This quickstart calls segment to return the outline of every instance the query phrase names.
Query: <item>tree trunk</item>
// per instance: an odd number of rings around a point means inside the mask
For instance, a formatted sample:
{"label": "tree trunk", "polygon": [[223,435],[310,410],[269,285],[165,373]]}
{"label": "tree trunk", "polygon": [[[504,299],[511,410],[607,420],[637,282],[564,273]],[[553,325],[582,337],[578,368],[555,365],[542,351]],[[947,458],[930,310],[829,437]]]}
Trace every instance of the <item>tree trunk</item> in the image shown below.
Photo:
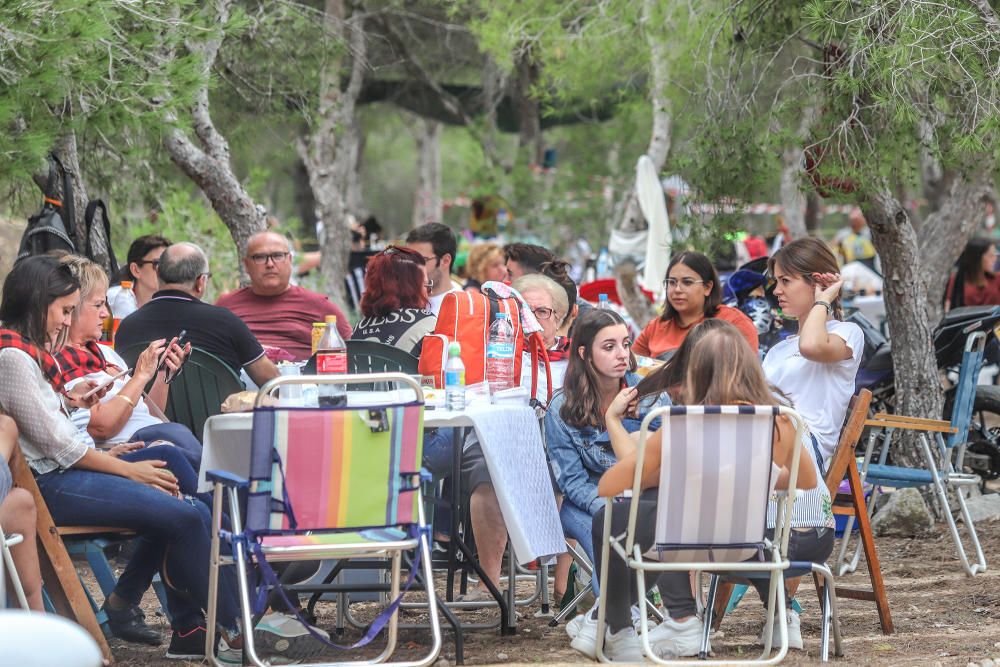
{"label": "tree trunk", "polygon": [[356,115],[352,115],[350,122],[352,126],[347,130],[355,138],[350,144],[350,153],[348,159],[345,194],[345,205],[347,213],[353,215],[360,223],[371,214],[365,203],[362,180],[362,166],[365,142],[365,136],[362,132]]}
{"label": "tree trunk", "polygon": [[[184,130],[175,127],[167,133],[164,142],[172,161],[201,189],[220,218],[229,230],[237,247],[239,257],[245,256],[249,237],[266,228],[265,216],[262,208],[258,208],[233,171],[228,141],[216,128],[211,117],[207,83],[221,44],[221,36],[189,48],[201,56],[205,83],[197,93],[191,112],[194,138],[189,137]],[[224,25],[229,19],[230,0],[218,0],[216,7],[218,25]],[[240,284],[247,285],[249,279],[240,261]]]}
{"label": "tree trunk", "polygon": [[533,88],[537,83],[540,69],[529,50],[526,48],[516,64],[516,76],[512,97],[517,111],[519,122],[519,157],[526,154],[531,165],[541,166],[543,160],[544,142],[541,127],[541,105],[534,95]]}
{"label": "tree trunk", "polygon": [[[931,276],[922,261],[917,235],[906,210],[894,196],[886,189],[862,203],[862,210],[871,229],[874,244],[880,256],[884,280],[883,292],[892,342],[896,397],[896,412],[901,415],[940,419],[943,407],[943,393],[932,343],[933,322],[928,319],[928,284]],[[914,464],[920,460],[920,454],[904,439],[905,447],[895,450],[898,462]]]}
{"label": "tree trunk", "polygon": [[310,185],[308,172],[302,160],[298,158],[292,168],[292,182],[295,199],[295,209],[301,222],[303,232],[306,239],[311,239],[317,234],[316,225],[318,221],[316,207],[316,202]]}
{"label": "tree trunk", "polygon": [[[654,0],[643,0],[642,17],[646,42],[650,52],[650,81],[653,128],[647,152],[658,172],[662,169],[671,145],[671,114],[666,90],[669,78],[666,46],[659,26],[650,25],[655,7]],[[628,313],[640,327],[649,321],[648,301],[641,291],[637,280],[629,280],[627,265],[615,267],[615,271],[618,294]],[[628,190],[620,206],[621,215],[618,220],[617,228],[624,231],[636,231],[645,227],[638,201],[633,178],[633,185]],[[648,304],[646,309],[640,304]]]}
{"label": "tree trunk", "polygon": [[355,168],[360,147],[360,130],[355,118],[356,104],[363,80],[367,45],[364,33],[364,18],[360,13],[347,18],[343,0],[325,0],[324,23],[328,34],[348,44],[351,59],[350,75],[346,88],[342,91],[340,86],[342,71],[348,57],[329,62],[321,73],[319,102],[308,135],[297,143],[299,154],[306,168],[324,230],[320,243],[322,255],[320,268],[326,292],[331,299],[340,304],[348,303],[343,278],[346,274],[350,248],[350,232],[344,221],[347,211],[347,191],[351,170]]}
{"label": "tree trunk", "polygon": [[815,234],[819,228],[821,217],[821,203],[819,195],[814,192],[810,192],[806,197],[806,207],[804,221],[806,229],[809,234]]}
{"label": "tree trunk", "polygon": [[801,238],[807,236],[806,219],[806,198],[799,186],[803,171],[802,163],[804,151],[801,146],[791,146],[784,149],[783,154],[783,166],[780,185],[780,196],[784,219],[792,238]]}
{"label": "tree trunk", "polygon": [[416,126],[417,164],[418,181],[415,197],[412,222],[414,227],[430,222],[440,222],[443,214],[443,208],[441,194],[441,160],[440,147],[441,123],[428,119],[419,119]]}

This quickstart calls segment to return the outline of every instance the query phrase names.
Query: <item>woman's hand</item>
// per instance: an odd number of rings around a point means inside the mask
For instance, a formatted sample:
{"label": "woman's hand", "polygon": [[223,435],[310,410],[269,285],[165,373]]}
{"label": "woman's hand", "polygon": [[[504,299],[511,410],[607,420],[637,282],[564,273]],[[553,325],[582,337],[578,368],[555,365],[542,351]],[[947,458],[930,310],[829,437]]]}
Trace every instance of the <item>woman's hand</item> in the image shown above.
{"label": "woman's hand", "polygon": [[175,374],[185,361],[191,352],[191,344],[187,343],[183,348],[177,344],[177,338],[176,337],[170,341],[164,362],[165,366],[168,368],[171,375]]}
{"label": "woman's hand", "polygon": [[140,441],[138,442],[132,442],[117,444],[110,448],[107,452],[109,455],[117,458],[123,455],[142,448],[146,445]]}
{"label": "woman's hand", "polygon": [[812,276],[815,282],[814,289],[815,301],[824,301],[832,304],[839,294],[844,282],[840,274],[828,273],[814,273]]}
{"label": "woman's hand", "polygon": [[136,362],[133,376],[142,380],[144,385],[154,378],[156,372],[160,356],[165,347],[165,339],[161,339],[151,342],[149,345],[139,356]]}
{"label": "woman's hand", "polygon": [[608,407],[606,411],[605,418],[606,422],[613,420],[620,421],[630,410],[634,410],[634,405],[637,395],[637,390],[633,387],[626,387],[619,392]]}
{"label": "woman's hand", "polygon": [[175,476],[169,470],[165,469],[167,464],[163,461],[157,460],[130,462],[127,477],[132,480],[149,485],[173,496],[179,496],[179,487]]}
{"label": "woman's hand", "polygon": [[76,384],[72,389],[64,393],[70,405],[77,408],[89,409],[98,404],[107,393],[112,385],[108,385],[88,397],[83,396],[99,385],[95,380],[86,380]]}

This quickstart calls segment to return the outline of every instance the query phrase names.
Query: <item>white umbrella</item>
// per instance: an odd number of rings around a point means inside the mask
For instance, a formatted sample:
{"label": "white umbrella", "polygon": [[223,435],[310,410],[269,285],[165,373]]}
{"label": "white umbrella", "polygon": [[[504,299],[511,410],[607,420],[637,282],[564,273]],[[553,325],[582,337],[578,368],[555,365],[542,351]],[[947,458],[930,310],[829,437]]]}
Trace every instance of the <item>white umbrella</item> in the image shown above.
{"label": "white umbrella", "polygon": [[670,256],[671,242],[671,233],[663,188],[654,163],[646,154],[638,159],[636,170],[636,187],[638,200],[642,213],[648,224],[648,230],[645,265],[642,281],[645,288],[653,292],[658,297],[662,295],[663,281]]}

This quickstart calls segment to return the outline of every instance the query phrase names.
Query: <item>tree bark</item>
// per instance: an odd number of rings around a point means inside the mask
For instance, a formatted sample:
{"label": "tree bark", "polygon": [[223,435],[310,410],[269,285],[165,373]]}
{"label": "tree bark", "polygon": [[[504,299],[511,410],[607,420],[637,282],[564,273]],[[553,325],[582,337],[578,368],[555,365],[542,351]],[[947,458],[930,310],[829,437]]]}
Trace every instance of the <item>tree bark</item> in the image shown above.
{"label": "tree bark", "polygon": [[809,234],[814,234],[818,231],[821,218],[821,204],[819,195],[814,192],[809,192],[806,197],[806,207],[804,221],[806,229]]}
{"label": "tree bark", "polygon": [[801,145],[785,147],[782,155],[783,165],[780,186],[780,197],[783,210],[784,221],[793,239],[804,237],[808,234],[806,224],[806,197],[803,193],[800,184],[803,172],[802,162],[804,151]]}
{"label": "tree bark", "polygon": [[[360,147],[360,133],[355,117],[356,103],[363,83],[367,43],[364,33],[364,18],[358,13],[347,19],[344,0],[326,0],[324,8],[324,24],[328,34],[349,46],[350,56],[331,60],[321,73],[319,105],[313,116],[308,136],[298,142],[298,152],[306,168],[324,230],[320,243],[322,256],[320,268],[326,292],[332,300],[341,304],[347,303],[343,278],[346,274],[350,248],[350,234],[345,222],[347,210],[347,188],[351,170],[355,167]],[[340,87],[342,69],[350,58],[350,75],[345,90]]]}
{"label": "tree bark", "polygon": [[544,144],[541,126],[541,105],[535,97],[532,89],[538,81],[540,69],[527,46],[516,64],[516,76],[514,90],[512,96],[518,112],[519,126],[519,156],[527,155],[530,164],[540,166],[543,160]]}
{"label": "tree bark", "polygon": [[[211,117],[207,83],[222,41],[222,34],[203,43],[188,45],[191,51],[201,56],[204,83],[197,93],[191,112],[194,137],[189,137],[185,131],[176,127],[167,133],[164,142],[172,161],[201,189],[220,218],[229,230],[237,247],[239,258],[245,255],[249,238],[266,227],[264,209],[258,208],[233,171],[228,141],[216,128]],[[229,20],[230,0],[218,0],[216,7],[218,25],[224,25]],[[240,283],[245,286],[250,280],[240,262]]]}
{"label": "tree bark", "polygon": [[418,181],[415,197],[412,222],[414,227],[430,222],[440,222],[443,214],[441,191],[441,161],[440,146],[441,124],[431,119],[419,119],[416,126],[417,162]]}
{"label": "tree bark", "polygon": [[[650,54],[650,84],[653,127],[648,148],[646,153],[653,162],[658,172],[662,169],[671,145],[671,127],[672,117],[666,91],[669,77],[666,46],[659,28],[650,25],[655,7],[654,0],[643,0],[642,17],[646,41]],[[641,291],[637,280],[629,280],[627,266],[615,267],[617,291],[630,316],[640,327],[649,321],[648,301]],[[617,228],[623,231],[637,231],[642,229],[645,225],[638,202],[634,179],[618,210],[622,212],[617,223]],[[639,304],[647,304],[643,309]]]}
{"label": "tree bark", "polygon": [[[918,238],[907,211],[887,188],[862,203],[861,207],[872,233],[873,240],[881,260],[884,279],[883,293],[891,336],[896,395],[895,413],[915,417],[940,418],[943,407],[943,394],[932,342],[932,333],[935,322],[928,318],[928,286],[931,278],[922,260]],[[916,462],[920,456],[910,447],[905,447],[896,453],[902,462]]]}

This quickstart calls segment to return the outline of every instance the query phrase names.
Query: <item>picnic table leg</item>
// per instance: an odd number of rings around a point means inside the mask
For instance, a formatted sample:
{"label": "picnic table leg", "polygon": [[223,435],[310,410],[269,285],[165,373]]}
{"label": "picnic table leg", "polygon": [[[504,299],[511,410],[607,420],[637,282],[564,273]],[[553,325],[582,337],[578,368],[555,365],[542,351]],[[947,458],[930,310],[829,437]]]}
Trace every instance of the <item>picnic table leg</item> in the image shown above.
{"label": "picnic table leg", "polygon": [[457,563],[457,543],[459,528],[459,511],[461,500],[461,469],[462,447],[463,440],[462,436],[464,429],[456,426],[453,430],[453,468],[451,486],[451,515],[450,537],[448,548],[448,563],[446,583],[446,601],[454,601],[454,580]]}
{"label": "picnic table leg", "polygon": [[14,484],[29,491],[35,500],[37,518],[36,530],[39,547],[39,563],[45,588],[55,610],[61,615],[75,621],[85,629],[96,641],[105,659],[113,661],[112,654],[78,576],[30,470],[19,449],[15,448],[11,463]]}

